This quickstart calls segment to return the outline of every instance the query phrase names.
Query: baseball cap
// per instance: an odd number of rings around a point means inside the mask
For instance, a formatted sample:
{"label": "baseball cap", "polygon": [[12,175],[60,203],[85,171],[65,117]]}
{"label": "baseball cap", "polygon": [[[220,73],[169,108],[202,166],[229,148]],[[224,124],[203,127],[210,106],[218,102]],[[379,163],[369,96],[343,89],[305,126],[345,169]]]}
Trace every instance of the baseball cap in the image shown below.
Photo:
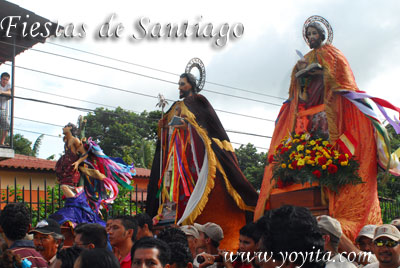
{"label": "baseball cap", "polygon": [[381,237],[387,237],[395,241],[399,241],[400,239],[400,232],[394,225],[388,224],[384,224],[376,228],[374,236],[374,240],[375,240]]}
{"label": "baseball cap", "polygon": [[203,225],[195,223],[194,222],[194,227],[199,231],[204,232],[208,237],[217,242],[220,242],[224,237],[222,228],[217,224],[211,222],[207,222],[207,223]]}
{"label": "baseball cap", "polygon": [[49,219],[42,220],[39,222],[37,224],[35,228],[28,233],[31,234],[38,233],[45,234],[49,234],[54,233],[62,235],[61,234],[61,230],[60,226],[57,221],[54,220],[49,218]]}
{"label": "baseball cap", "polygon": [[322,215],[317,217],[318,225],[319,228],[330,233],[331,234],[336,237],[339,238],[342,236],[342,232],[341,225],[337,220],[329,216],[325,215]]}
{"label": "baseball cap", "polygon": [[192,225],[184,225],[179,228],[187,235],[192,236],[194,236],[195,238],[199,238],[199,233],[197,229]]}
{"label": "baseball cap", "polygon": [[378,227],[375,225],[365,225],[360,231],[356,239],[356,243],[362,236],[372,239],[374,238],[375,229]]}
{"label": "baseball cap", "polygon": [[392,222],[390,224],[397,226],[400,226],[400,219],[394,219],[396,220],[392,220]]}

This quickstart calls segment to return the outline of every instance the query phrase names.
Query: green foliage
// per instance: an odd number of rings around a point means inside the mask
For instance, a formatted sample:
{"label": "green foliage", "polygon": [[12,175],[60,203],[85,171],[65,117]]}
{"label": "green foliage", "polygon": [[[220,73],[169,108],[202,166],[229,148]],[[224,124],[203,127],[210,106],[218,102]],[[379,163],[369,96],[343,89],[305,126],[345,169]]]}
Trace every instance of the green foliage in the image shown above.
{"label": "green foliage", "polygon": [[262,152],[258,153],[254,145],[249,142],[246,146],[242,145],[237,149],[235,151],[240,167],[245,176],[248,180],[256,189],[260,189],[261,187],[263,177],[264,169],[266,162],[267,154]]}
{"label": "green foliage", "polygon": [[[381,169],[380,169],[378,173],[378,196],[396,200],[400,203],[400,179]],[[396,134],[392,126],[388,125],[386,128],[388,132],[391,139],[391,147],[392,153],[400,147],[400,136]]]}
{"label": "green foliage", "polygon": [[32,155],[32,147],[31,149],[32,142],[27,139],[20,134],[15,134],[13,137],[13,146],[16,154],[28,155],[28,156]]}
{"label": "green foliage", "polygon": [[138,215],[142,211],[138,208],[137,208],[135,203],[130,202],[135,193],[133,190],[131,193],[131,191],[125,188],[118,185],[119,193],[118,192],[118,197],[114,200],[113,204],[109,206],[109,210],[107,213],[106,209],[102,209],[101,213],[104,217],[106,221],[110,215],[128,215],[131,208],[132,214],[133,215],[135,214],[137,209]]}
{"label": "green foliage", "polygon": [[32,156],[33,156],[37,157],[39,153],[40,145],[41,147],[42,140],[44,136],[44,134],[41,134],[36,140],[33,146],[32,151]]}
{"label": "green foliage", "polygon": [[13,143],[14,149],[16,154],[20,154],[24,155],[37,157],[39,153],[39,151],[44,134],[41,134],[36,140],[32,148],[32,142],[25,138],[23,135],[19,134],[15,134],[13,138]]}
{"label": "green foliage", "polygon": [[132,162],[138,167],[151,168],[151,165],[155,149],[155,144],[157,137],[158,120],[161,118],[161,112],[157,111],[147,112],[145,111],[139,114],[124,110],[119,107],[114,110],[110,110],[102,108],[97,108],[95,112],[88,114],[86,126],[86,137],[92,137],[95,142],[99,144],[105,154],[114,157],[121,157],[128,164]]}

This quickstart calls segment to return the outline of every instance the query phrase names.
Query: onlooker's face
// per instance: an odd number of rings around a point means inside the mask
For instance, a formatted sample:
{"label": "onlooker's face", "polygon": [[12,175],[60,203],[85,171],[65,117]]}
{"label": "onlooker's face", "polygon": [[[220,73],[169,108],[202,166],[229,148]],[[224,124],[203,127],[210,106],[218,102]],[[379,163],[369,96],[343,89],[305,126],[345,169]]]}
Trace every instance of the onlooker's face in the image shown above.
{"label": "onlooker's face", "polygon": [[251,252],[251,253],[256,251],[257,249],[257,245],[252,238],[249,237],[244,235],[240,235],[239,238],[239,251],[242,252]]}
{"label": "onlooker's face", "polygon": [[204,232],[199,231],[199,238],[197,240],[197,249],[195,250],[200,249],[205,249],[206,247],[206,237]]}
{"label": "onlooker's face", "polygon": [[373,240],[367,237],[363,236],[362,236],[358,239],[358,243],[357,244],[360,250],[367,252],[372,252],[373,248]]}
{"label": "onlooker's face", "polygon": [[106,225],[106,232],[108,233],[109,230],[112,222],[112,219],[108,219],[110,220],[107,220]]}
{"label": "onlooker's face", "polygon": [[[374,253],[380,263],[389,264],[398,264],[400,255],[400,245],[391,239],[386,237],[381,237],[374,241]],[[393,246],[386,244],[391,242]]]}
{"label": "onlooker's face", "polygon": [[114,219],[116,220],[112,220],[111,224],[110,224],[108,232],[110,243],[112,246],[119,245],[119,244],[124,242],[127,239],[131,239],[131,236],[130,238],[129,233],[122,224],[122,221],[119,219]]}
{"label": "onlooker's face", "polygon": [[5,76],[4,75],[1,79],[1,82],[0,83],[2,87],[4,87],[8,84],[9,80],[9,77]]}
{"label": "onlooker's face", "polygon": [[48,261],[56,255],[59,244],[59,243],[52,235],[48,234],[34,233],[34,239],[33,241],[35,245],[36,250]]}
{"label": "onlooker's face", "polygon": [[82,234],[77,234],[74,238],[74,245],[77,247],[89,249],[94,248],[94,245],[92,243],[88,244],[85,244],[82,240]]}
{"label": "onlooker's face", "polygon": [[[197,242],[198,241],[194,236],[188,235],[187,234],[188,246],[192,254],[196,254]],[[196,255],[192,256],[195,257],[195,256]]]}
{"label": "onlooker's face", "polygon": [[[135,250],[132,260],[131,268],[163,268],[163,266],[159,259],[158,260],[159,250],[156,248],[139,248]],[[167,268],[170,265],[166,265]]]}

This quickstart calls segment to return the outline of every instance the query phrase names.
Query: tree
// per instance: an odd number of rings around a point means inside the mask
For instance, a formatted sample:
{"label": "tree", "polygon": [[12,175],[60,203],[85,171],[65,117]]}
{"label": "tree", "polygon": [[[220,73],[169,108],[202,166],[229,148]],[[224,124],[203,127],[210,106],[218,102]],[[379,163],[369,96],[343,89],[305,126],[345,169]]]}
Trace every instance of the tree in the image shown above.
{"label": "tree", "polygon": [[13,137],[13,144],[15,152],[15,153],[25,155],[37,157],[38,156],[41,143],[44,136],[44,134],[41,134],[36,140],[32,148],[32,142],[27,139],[20,134],[15,134]]}
{"label": "tree", "polygon": [[15,134],[13,137],[13,146],[16,154],[28,155],[29,157],[32,153],[32,147],[31,149],[32,142],[27,139],[20,134]]}
{"label": "tree", "polygon": [[240,167],[245,176],[249,181],[256,189],[260,189],[262,182],[264,170],[266,163],[267,154],[262,152],[258,153],[254,145],[249,142],[246,146],[242,145],[237,149],[235,151]]}
{"label": "tree", "polygon": [[99,144],[105,154],[114,157],[121,157],[128,164],[132,162],[138,167],[150,168],[154,153],[155,144],[157,137],[158,120],[161,118],[161,112],[157,111],[147,112],[145,111],[139,114],[122,109],[119,107],[114,110],[110,110],[102,108],[97,108],[94,113],[89,113],[86,119],[86,137],[92,137],[95,142]]}
{"label": "tree", "polygon": [[[397,177],[385,172],[387,171],[380,170],[378,173],[378,196],[383,197],[394,199],[400,202],[400,181]],[[392,126],[389,124],[386,128],[388,132],[391,139],[391,147],[392,153],[400,147],[400,136],[396,134],[396,133]]]}

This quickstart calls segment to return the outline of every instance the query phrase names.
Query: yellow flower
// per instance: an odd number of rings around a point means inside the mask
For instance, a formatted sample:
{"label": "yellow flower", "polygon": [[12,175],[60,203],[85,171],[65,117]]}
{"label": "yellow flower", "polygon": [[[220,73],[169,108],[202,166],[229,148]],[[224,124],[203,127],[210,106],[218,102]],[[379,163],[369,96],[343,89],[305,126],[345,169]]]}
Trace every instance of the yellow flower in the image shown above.
{"label": "yellow flower", "polygon": [[340,163],[342,167],[343,166],[347,166],[348,165],[348,161],[344,161]]}
{"label": "yellow flower", "polygon": [[299,159],[297,163],[298,166],[304,166],[305,163],[304,159]]}
{"label": "yellow flower", "polygon": [[304,134],[301,135],[301,140],[304,140],[306,137],[306,135]]}
{"label": "yellow flower", "polygon": [[322,168],[324,170],[327,168],[326,165],[323,165]]}
{"label": "yellow flower", "polygon": [[316,143],[316,141],[315,140],[311,140],[310,143],[310,145],[314,146]]}
{"label": "yellow flower", "polygon": [[332,160],[330,159],[329,159],[326,164],[328,165],[332,164]]}
{"label": "yellow flower", "polygon": [[324,141],[321,143],[325,146],[329,144],[329,142],[328,141]]}
{"label": "yellow flower", "polygon": [[311,152],[311,151],[307,149],[306,152],[308,154],[312,153]]}
{"label": "yellow flower", "polygon": [[304,150],[304,145],[298,145],[297,147],[297,151],[301,151]]}
{"label": "yellow flower", "polygon": [[345,154],[346,158],[349,158],[349,155],[347,153]]}
{"label": "yellow flower", "polygon": [[282,168],[286,168],[286,164],[284,162],[281,166]]}
{"label": "yellow flower", "polygon": [[288,169],[293,169],[292,165],[290,163],[288,167],[290,168]]}
{"label": "yellow flower", "polygon": [[312,165],[316,164],[315,163],[314,161],[310,160],[309,161],[308,159],[307,164]]}
{"label": "yellow flower", "polygon": [[292,146],[290,146],[292,145],[288,146],[288,149],[291,149]]}

